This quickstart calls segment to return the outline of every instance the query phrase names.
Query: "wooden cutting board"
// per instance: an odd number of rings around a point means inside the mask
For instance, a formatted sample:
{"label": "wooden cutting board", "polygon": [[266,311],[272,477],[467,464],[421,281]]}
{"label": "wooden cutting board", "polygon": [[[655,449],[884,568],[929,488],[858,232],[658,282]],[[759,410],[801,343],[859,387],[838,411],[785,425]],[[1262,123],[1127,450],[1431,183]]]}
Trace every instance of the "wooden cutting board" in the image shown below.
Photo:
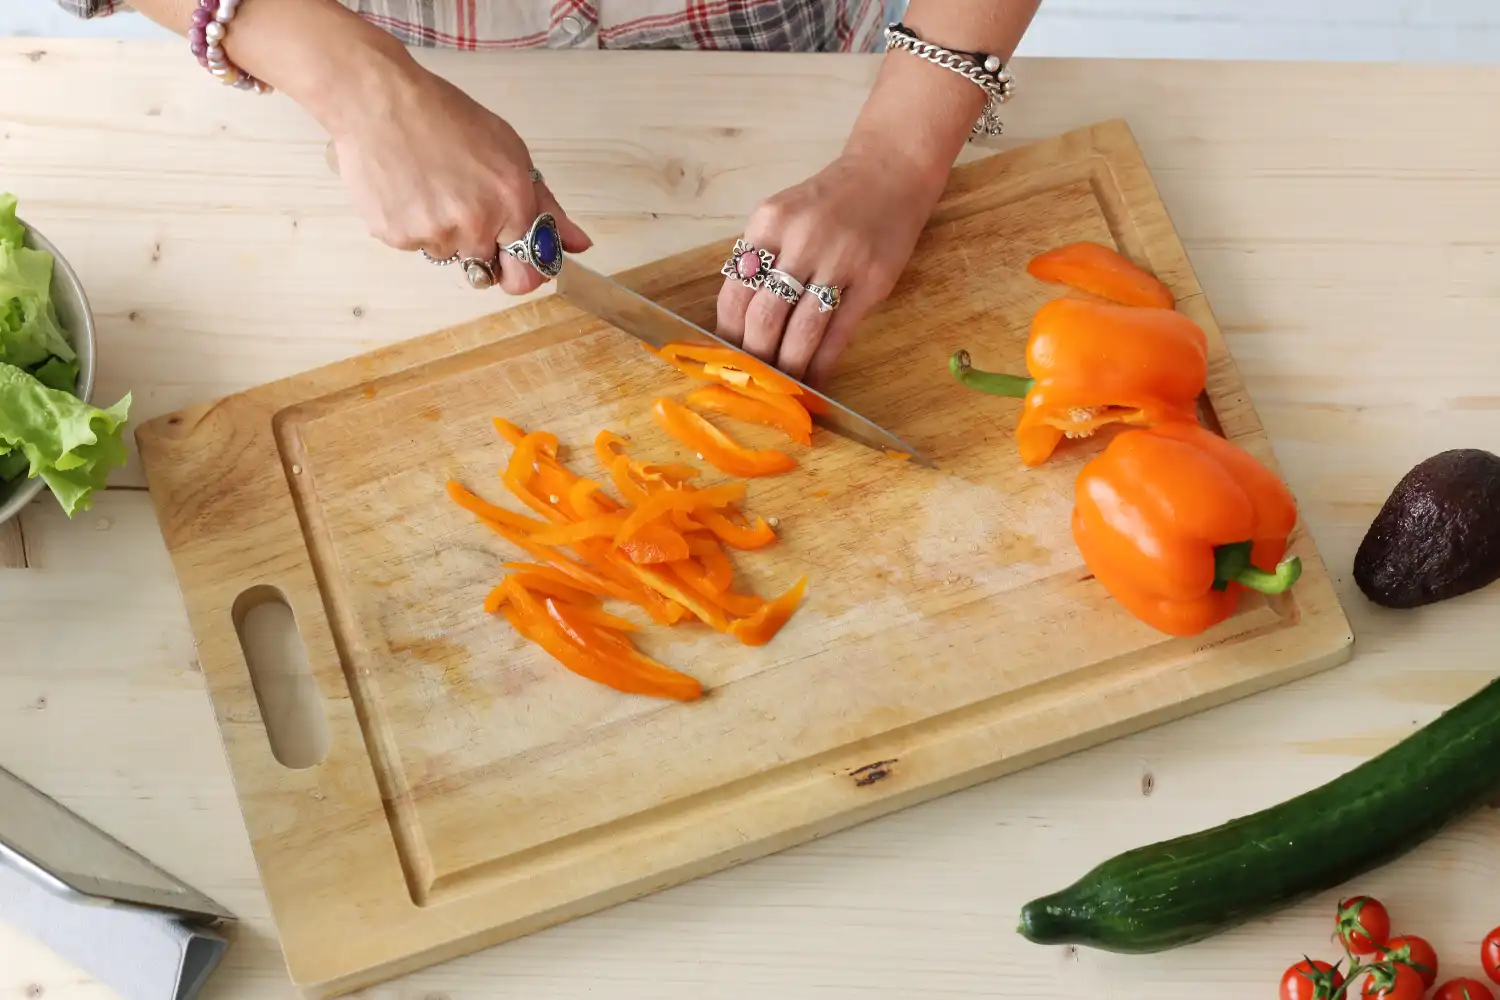
{"label": "wooden cutting board", "polygon": [[[558,434],[576,470],[598,478],[589,443],[604,426],[631,436],[637,457],[693,461],[651,424],[649,399],[690,387],[627,336],[550,298],[149,422],[137,436],[164,537],[174,560],[258,863],[292,978],[308,997],[328,997],[627,900],[959,788],[1323,669],[1347,659],[1353,638],[1312,540],[1300,526],[1291,546],[1306,568],[1290,597],[1247,596],[1237,615],[1202,637],[1171,640],[1130,618],[1090,578],[1068,534],[1073,478],[1102,441],[1071,443],[1041,469],[1020,466],[1012,437],[1019,404],[961,390],[945,368],[951,351],[966,346],[981,366],[1020,372],[1031,313],[1059,291],[1024,274],[1028,257],[1069,240],[1111,243],[1158,274],[1209,336],[1208,421],[1274,467],[1272,452],[1138,149],[1124,123],[1110,122],[960,167],[892,298],[866,322],[830,394],[892,429],[935,458],[938,471],[911,466],[820,431],[794,474],[750,483],[747,509],[780,522],[778,544],[736,557],[741,587],[768,596],[809,575],[806,603],[773,644],[752,650],[701,628],[648,629],[640,643],[655,656],[702,679],[710,697],[686,705],[621,695],[571,675],[480,607],[506,560],[522,557],[443,496],[449,476],[498,502],[508,448],[490,427],[494,415]],[[630,286],[710,327],[728,239],[621,275]],[[283,600],[296,618],[310,673],[277,663],[250,671],[236,625]],[[782,440],[734,425],[754,445]]]}

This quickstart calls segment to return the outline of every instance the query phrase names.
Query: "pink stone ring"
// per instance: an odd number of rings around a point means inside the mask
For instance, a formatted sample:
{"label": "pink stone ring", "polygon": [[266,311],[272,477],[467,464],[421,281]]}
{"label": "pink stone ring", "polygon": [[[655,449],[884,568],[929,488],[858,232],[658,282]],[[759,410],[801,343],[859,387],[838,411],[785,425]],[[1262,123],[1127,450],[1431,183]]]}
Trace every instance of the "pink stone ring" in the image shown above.
{"label": "pink stone ring", "polygon": [[775,257],[769,250],[752,248],[744,239],[737,239],[733,250],[721,269],[721,273],[727,277],[737,278],[745,286],[752,289],[759,290],[771,270]]}

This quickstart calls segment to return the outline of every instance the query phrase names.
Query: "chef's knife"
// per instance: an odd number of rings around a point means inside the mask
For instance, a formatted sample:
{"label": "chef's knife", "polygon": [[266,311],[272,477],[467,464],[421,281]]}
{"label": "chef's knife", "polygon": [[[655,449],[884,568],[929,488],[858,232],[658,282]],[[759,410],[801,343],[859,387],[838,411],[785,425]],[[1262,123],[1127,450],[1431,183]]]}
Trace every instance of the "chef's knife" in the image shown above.
{"label": "chef's knife", "polygon": [[[601,319],[657,349],[676,343],[719,347],[754,358],[695,324],[569,257],[556,281],[556,292],[561,298],[584,311]],[[798,381],[802,390],[815,400],[807,407],[817,422],[834,432],[873,449],[909,455],[913,462],[932,468],[937,467],[930,459],[879,425]]]}

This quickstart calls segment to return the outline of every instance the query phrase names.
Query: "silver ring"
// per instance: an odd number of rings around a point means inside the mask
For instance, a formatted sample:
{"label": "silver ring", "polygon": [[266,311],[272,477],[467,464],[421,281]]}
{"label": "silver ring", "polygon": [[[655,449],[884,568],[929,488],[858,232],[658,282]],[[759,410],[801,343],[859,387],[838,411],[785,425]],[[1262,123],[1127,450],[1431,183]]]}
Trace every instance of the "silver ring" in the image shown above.
{"label": "silver ring", "polygon": [[472,287],[479,290],[483,290],[494,286],[498,280],[499,269],[498,258],[487,261],[476,257],[469,257],[462,260],[466,278]]}
{"label": "silver ring", "polygon": [[765,289],[794,307],[802,296],[805,290],[804,284],[790,274],[778,269],[771,269],[767,274],[764,285]]}
{"label": "silver ring", "polygon": [[528,173],[531,180],[535,183],[543,183],[544,179],[542,174],[535,166],[529,168]]}
{"label": "silver ring", "polygon": [[721,274],[738,280],[746,287],[757,290],[763,285],[770,272],[776,256],[767,250],[754,248],[743,239],[737,239],[730,255],[721,269]]}
{"label": "silver ring", "polygon": [[556,277],[562,269],[565,257],[559,232],[554,217],[549,213],[542,213],[533,222],[525,236],[500,248],[509,255],[534,268],[547,277]]}
{"label": "silver ring", "polygon": [[841,302],[841,288],[836,285],[825,286],[810,282],[805,285],[805,290],[817,299],[819,312],[829,312],[837,309]]}
{"label": "silver ring", "polygon": [[443,259],[434,258],[424,248],[419,250],[423,258],[430,263],[439,266],[446,266],[458,262],[463,259],[461,253],[455,252],[447,258]]}

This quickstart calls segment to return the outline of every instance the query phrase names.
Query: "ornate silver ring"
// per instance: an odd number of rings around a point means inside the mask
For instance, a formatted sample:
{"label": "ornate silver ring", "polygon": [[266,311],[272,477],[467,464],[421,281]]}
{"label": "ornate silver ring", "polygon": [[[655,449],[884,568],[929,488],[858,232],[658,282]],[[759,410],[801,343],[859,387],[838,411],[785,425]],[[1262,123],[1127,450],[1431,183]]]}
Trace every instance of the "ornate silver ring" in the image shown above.
{"label": "ornate silver ring", "polygon": [[810,282],[805,285],[805,290],[817,299],[819,312],[829,312],[837,309],[841,302],[841,288],[836,285],[825,286]]}
{"label": "ornate silver ring", "polygon": [[549,213],[542,213],[533,222],[526,235],[522,238],[502,247],[503,251],[518,260],[534,268],[548,278],[556,277],[561,271],[564,261],[564,253],[558,229],[554,217]]}
{"label": "ornate silver ring", "polygon": [[446,266],[458,262],[463,259],[462,254],[457,252],[446,258],[441,259],[432,257],[424,248],[419,251],[423,258],[430,263],[439,266]]}
{"label": "ornate silver ring", "polygon": [[784,271],[777,269],[772,269],[767,274],[764,285],[765,289],[794,307],[802,296],[806,287],[797,279]]}
{"label": "ornate silver ring", "polygon": [[535,166],[529,168],[528,173],[531,180],[535,183],[543,183],[544,179],[542,174]]}
{"label": "ornate silver ring", "polygon": [[727,277],[736,278],[746,287],[757,290],[764,284],[776,257],[768,250],[754,248],[743,239],[737,239],[732,252],[721,269],[721,273]]}
{"label": "ornate silver ring", "polygon": [[485,260],[475,257],[469,257],[462,260],[465,274],[469,284],[474,288],[480,290],[488,289],[498,283],[500,270],[498,259]]}

